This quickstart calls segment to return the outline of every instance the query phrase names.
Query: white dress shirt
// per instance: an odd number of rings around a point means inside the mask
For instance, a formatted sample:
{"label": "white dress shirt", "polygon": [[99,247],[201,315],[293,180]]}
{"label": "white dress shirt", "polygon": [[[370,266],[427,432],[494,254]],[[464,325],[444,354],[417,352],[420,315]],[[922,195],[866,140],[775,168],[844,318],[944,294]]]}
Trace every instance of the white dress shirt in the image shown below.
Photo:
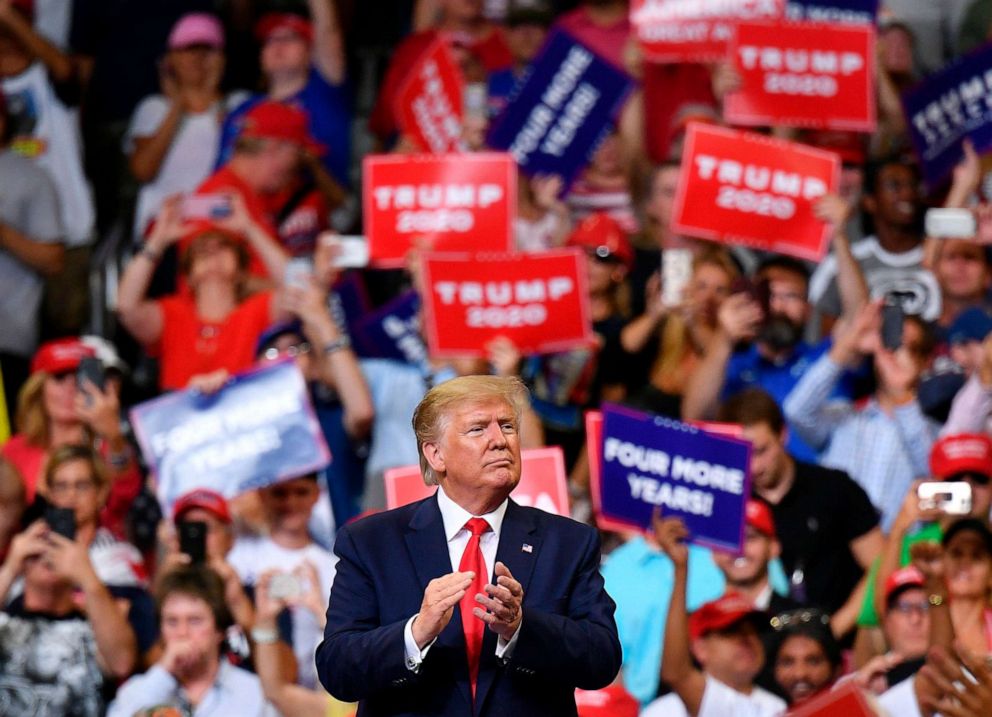
{"label": "white dress shirt", "polygon": [[[472,517],[481,517],[488,523],[491,529],[480,536],[480,546],[490,583],[492,583],[498,545],[503,520],[509,500],[504,500],[496,509],[489,513],[479,516],[474,516],[449,498],[440,486],[437,491],[437,498],[447,543],[452,572],[457,572],[471,533],[464,526]],[[416,673],[436,638],[429,643],[421,650],[412,636],[412,625],[416,614],[407,621],[404,631],[406,666]],[[508,642],[499,636],[496,652],[497,657],[506,659],[510,657],[520,631],[519,625],[517,630]]]}

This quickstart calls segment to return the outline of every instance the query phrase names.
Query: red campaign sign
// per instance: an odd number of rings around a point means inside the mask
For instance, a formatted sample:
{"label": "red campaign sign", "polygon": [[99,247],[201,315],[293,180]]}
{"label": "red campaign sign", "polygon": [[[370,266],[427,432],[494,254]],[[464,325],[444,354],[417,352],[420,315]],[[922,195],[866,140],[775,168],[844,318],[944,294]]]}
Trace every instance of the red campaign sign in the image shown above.
{"label": "red campaign sign", "polygon": [[729,47],[730,56],[742,79],[742,89],[725,97],[724,117],[731,124],[752,126],[777,125],[870,132],[876,129],[876,116],[874,82],[875,36],[872,27],[780,22],[776,23],[740,23]]}
{"label": "red campaign sign", "polygon": [[460,70],[444,40],[439,37],[424,51],[407,74],[397,93],[394,108],[400,130],[414,140],[423,150],[437,154],[462,150],[462,116],[463,109],[462,88],[463,82]]}
{"label": "red campaign sign", "polygon": [[875,708],[878,704],[874,696],[869,696],[858,687],[853,680],[847,680],[836,687],[805,702],[786,713],[786,717],[833,717],[837,715],[843,715],[847,717],[875,717],[883,713]]}
{"label": "red campaign sign", "polygon": [[472,153],[461,155],[372,155],[365,158],[363,165],[363,192],[365,231],[369,243],[370,263],[380,267],[402,267],[415,239],[423,239],[435,251],[512,252],[517,202],[517,168],[510,154],[502,153]]}
{"label": "red campaign sign", "polygon": [[624,535],[633,535],[643,532],[629,523],[613,520],[603,515],[601,505],[601,470],[603,418],[601,411],[587,411],[585,415],[586,447],[590,480],[590,492],[596,526],[601,530],[614,532]]}
{"label": "red campaign sign", "polygon": [[423,289],[425,328],[431,353],[438,356],[486,356],[486,344],[502,335],[512,340],[521,353],[550,353],[594,345],[588,302],[585,256],[580,250],[562,249],[525,255],[436,254],[425,256],[423,264]]}
{"label": "red campaign sign", "polygon": [[[566,473],[563,454],[560,447],[551,447],[522,450],[521,455],[522,462],[520,482],[512,493],[513,500],[522,506],[535,507],[553,514],[566,516],[570,515]],[[406,466],[386,470],[384,476],[387,509],[393,509],[425,498],[435,493],[436,487],[426,485],[423,481],[419,466]]]}
{"label": "red campaign sign", "polygon": [[836,154],[793,142],[706,124],[690,123],[686,137],[673,218],[673,232],[728,244],[744,244],[763,250],[786,254],[805,260],[820,261],[827,252],[830,235],[829,227],[814,217],[812,207],[816,200],[828,193],[836,193],[839,184],[840,160]]}
{"label": "red campaign sign", "polygon": [[737,23],[745,21],[762,21],[775,20],[784,16],[785,0],[633,0],[631,4],[630,19],[645,58],[650,61],[662,63],[713,62],[724,60]]}

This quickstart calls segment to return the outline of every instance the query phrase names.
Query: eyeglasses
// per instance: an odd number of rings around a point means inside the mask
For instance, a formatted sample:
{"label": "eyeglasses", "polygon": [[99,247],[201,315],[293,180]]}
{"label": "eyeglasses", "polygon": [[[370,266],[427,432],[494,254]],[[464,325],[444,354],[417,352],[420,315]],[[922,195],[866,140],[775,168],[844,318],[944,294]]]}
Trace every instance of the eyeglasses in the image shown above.
{"label": "eyeglasses", "polygon": [[922,616],[928,614],[930,605],[925,601],[898,601],[892,606],[892,610],[896,611],[903,615],[908,616],[915,613]]}
{"label": "eyeglasses", "polygon": [[70,492],[83,494],[93,492],[96,488],[96,483],[91,480],[72,483],[62,482],[55,482],[50,485],[50,492],[53,496],[60,495],[68,495]]}
{"label": "eyeglasses", "polygon": [[266,360],[275,360],[281,357],[286,356],[293,358],[307,354],[311,351],[311,345],[307,342],[301,342],[301,343],[290,346],[285,349],[281,350],[277,347],[270,347],[264,351],[263,356]]}
{"label": "eyeglasses", "polygon": [[779,631],[795,626],[806,624],[818,624],[824,627],[828,626],[830,622],[830,616],[820,610],[812,609],[799,609],[781,613],[771,618],[770,625],[774,630]]}

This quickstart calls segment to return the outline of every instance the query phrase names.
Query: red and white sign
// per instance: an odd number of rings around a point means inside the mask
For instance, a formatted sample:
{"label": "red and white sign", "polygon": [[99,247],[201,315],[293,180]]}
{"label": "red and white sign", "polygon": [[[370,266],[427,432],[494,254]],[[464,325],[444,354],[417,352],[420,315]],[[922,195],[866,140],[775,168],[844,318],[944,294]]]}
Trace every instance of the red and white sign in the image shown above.
{"label": "red and white sign", "polygon": [[[525,450],[521,451],[521,480],[512,493],[512,499],[520,505],[539,508],[553,514],[566,516],[570,515],[565,465],[561,447],[550,447]],[[419,466],[405,466],[386,470],[384,476],[387,509],[393,509],[426,498],[435,493],[436,487],[425,485]]]}
{"label": "red and white sign", "polygon": [[875,36],[872,27],[780,22],[778,23],[740,23],[729,48],[730,56],[742,79],[742,89],[725,97],[724,116],[729,123],[739,125],[776,125],[872,132],[876,125],[874,80]]}
{"label": "red and white sign", "polygon": [[487,343],[500,336],[509,338],[522,353],[547,353],[592,346],[595,342],[590,319],[584,254],[578,250],[563,249],[540,253],[507,255],[439,254],[425,256],[423,264],[423,291],[425,328],[431,353],[438,356],[485,356]]}
{"label": "red and white sign", "polygon": [[839,714],[848,717],[876,717],[883,712],[875,709],[878,705],[874,697],[870,697],[857,686],[854,680],[848,680],[829,690],[824,692],[786,713],[786,717],[834,717]]}
{"label": "red and white sign", "polygon": [[437,154],[462,150],[463,79],[460,70],[444,40],[439,38],[422,53],[397,92],[394,109],[401,132],[414,140],[423,150]]}
{"label": "red and white sign", "polygon": [[632,0],[630,18],[643,53],[647,60],[660,63],[711,62],[723,60],[737,23],[744,21],[769,21],[783,17],[785,0]]}
{"label": "red and white sign", "polygon": [[472,153],[461,155],[372,155],[365,158],[363,166],[363,185],[365,232],[369,242],[370,262],[381,267],[402,267],[415,238],[423,240],[435,251],[512,252],[514,238],[513,229],[517,204],[516,165],[511,155],[504,153]]}
{"label": "red and white sign", "polygon": [[690,123],[686,137],[673,218],[673,232],[729,244],[742,244],[807,260],[820,261],[828,250],[830,227],[813,216],[813,206],[817,199],[838,189],[841,162],[836,154],[793,142],[701,123]]}
{"label": "red and white sign", "polygon": [[613,520],[604,516],[601,507],[601,472],[603,417],[601,411],[587,411],[585,415],[586,447],[590,478],[590,492],[593,508],[593,512],[597,527],[602,530],[615,532],[624,535],[636,535],[639,531],[632,529],[630,524]]}

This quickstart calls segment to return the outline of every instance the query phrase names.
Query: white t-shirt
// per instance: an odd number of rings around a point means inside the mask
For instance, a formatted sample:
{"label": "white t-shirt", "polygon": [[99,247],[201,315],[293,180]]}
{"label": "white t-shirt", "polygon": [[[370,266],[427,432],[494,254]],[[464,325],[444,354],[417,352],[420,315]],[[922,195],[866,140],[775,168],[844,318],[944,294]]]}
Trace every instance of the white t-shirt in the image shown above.
{"label": "white t-shirt", "polygon": [[[705,675],[706,683],[698,717],[776,717],[785,713],[788,706],[783,700],[760,687],[755,687],[749,695],[737,691],[709,675]],[[688,713],[681,699],[674,692],[650,703],[641,713],[640,717],[688,717]]]}
{"label": "white t-shirt", "polygon": [[910,677],[892,687],[878,697],[878,703],[884,710],[884,714],[896,717],[921,717],[921,713],[914,690],[914,677]]}
{"label": "white t-shirt", "polygon": [[81,141],[77,116],[58,99],[42,63],[36,62],[19,75],[4,78],[0,84],[6,97],[10,121],[14,123],[15,135],[11,146],[19,153],[32,159],[49,173],[55,186],[61,210],[61,223],[64,228],[66,244],[71,247],[87,245],[92,239],[95,221],[95,210],[91,191],[83,171]]}
{"label": "white t-shirt", "polygon": [[[201,113],[184,115],[177,131],[155,178],[142,186],[138,195],[134,226],[135,237],[141,236],[160,208],[164,199],[174,194],[193,192],[212,172],[219,149],[221,127],[226,113],[247,99],[248,93],[239,91],[230,94],[220,103]],[[134,139],[154,136],[168,114],[170,101],[162,95],[156,94],[144,98],[134,111],[124,141],[124,150],[127,155],[134,151]]]}
{"label": "white t-shirt", "polygon": [[[322,594],[329,597],[337,559],[334,555],[313,543],[301,549],[289,549],[278,546],[268,537],[245,536],[237,539],[233,548],[227,557],[229,563],[238,574],[243,584],[256,585],[261,574],[266,571],[276,569],[283,572],[291,572],[306,559],[315,565],[321,583],[320,588]],[[322,638],[323,634],[316,617],[305,608],[292,608],[293,648],[298,664],[298,683],[313,689],[318,684],[314,657],[315,650]]]}

